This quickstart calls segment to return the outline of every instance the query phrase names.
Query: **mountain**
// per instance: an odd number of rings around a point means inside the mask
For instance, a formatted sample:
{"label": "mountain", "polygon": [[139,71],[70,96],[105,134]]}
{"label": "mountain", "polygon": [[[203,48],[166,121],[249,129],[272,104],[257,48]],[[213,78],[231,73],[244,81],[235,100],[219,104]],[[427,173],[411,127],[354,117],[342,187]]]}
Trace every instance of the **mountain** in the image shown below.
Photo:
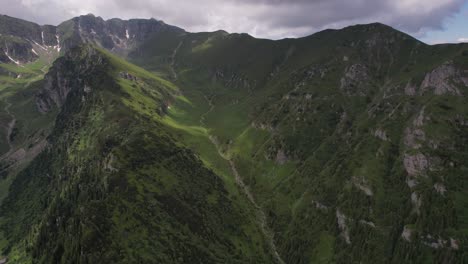
{"label": "mountain", "polygon": [[2,143],[0,194],[0,247],[10,263],[463,263],[467,257],[468,204],[467,179],[468,109],[465,102],[468,89],[468,45],[427,45],[390,27],[377,23],[323,31],[304,38],[273,41],[223,31],[191,33],[157,20],[108,20],[89,15],[71,19],[57,26],[42,26],[5,16],[0,19],[0,31],[3,42],[0,69]]}

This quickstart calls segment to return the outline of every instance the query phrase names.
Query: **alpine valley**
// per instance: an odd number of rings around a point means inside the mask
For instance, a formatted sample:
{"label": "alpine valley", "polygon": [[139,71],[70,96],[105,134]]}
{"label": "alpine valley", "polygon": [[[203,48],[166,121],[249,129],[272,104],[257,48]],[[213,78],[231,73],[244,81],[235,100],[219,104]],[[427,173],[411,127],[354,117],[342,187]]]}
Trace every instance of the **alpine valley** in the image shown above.
{"label": "alpine valley", "polygon": [[379,23],[352,26],[337,30],[325,30],[304,38],[275,40],[258,39],[246,34],[230,34],[224,31],[192,33],[155,19],[106,20],[90,14],[66,21],[57,26],[44,26],[7,16],[0,17],[0,263],[70,263],[83,264],[108,263],[468,263],[468,44],[428,45],[390,27]]}

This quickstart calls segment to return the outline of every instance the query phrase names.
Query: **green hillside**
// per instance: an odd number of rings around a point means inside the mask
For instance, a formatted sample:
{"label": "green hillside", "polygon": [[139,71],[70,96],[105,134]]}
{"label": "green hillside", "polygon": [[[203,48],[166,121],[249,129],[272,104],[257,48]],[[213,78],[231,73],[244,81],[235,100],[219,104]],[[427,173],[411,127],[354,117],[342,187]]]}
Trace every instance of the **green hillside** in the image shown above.
{"label": "green hillside", "polygon": [[[48,46],[29,61],[16,63],[7,57],[0,66],[0,105],[2,168],[0,187],[0,248],[10,263],[465,263],[468,258],[468,194],[467,189],[468,145],[468,45],[427,45],[390,27],[377,23],[323,31],[305,38],[274,41],[254,38],[246,34],[229,34],[223,31],[199,33],[189,33],[156,20],[107,20],[88,15],[65,22],[55,29],[63,49]],[[9,42],[25,42],[21,34],[15,34]]]}

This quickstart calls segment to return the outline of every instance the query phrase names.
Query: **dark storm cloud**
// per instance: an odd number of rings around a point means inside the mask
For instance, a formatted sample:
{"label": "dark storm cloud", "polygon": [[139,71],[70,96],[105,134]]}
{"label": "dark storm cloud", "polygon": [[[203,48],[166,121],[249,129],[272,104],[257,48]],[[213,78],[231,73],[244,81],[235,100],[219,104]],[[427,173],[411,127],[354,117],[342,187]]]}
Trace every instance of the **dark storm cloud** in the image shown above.
{"label": "dark storm cloud", "polygon": [[190,31],[206,31],[220,29],[224,29],[231,32],[246,32],[259,37],[277,38],[303,36],[325,28],[336,28],[358,23],[381,22],[413,34],[419,35],[430,29],[441,29],[444,20],[460,10],[464,0],[309,0],[200,0],[196,1],[178,0],[63,0],[0,0],[2,13],[42,23],[56,24],[79,14],[93,13],[105,18],[118,17],[124,18],[141,17],[153,17],[184,28]]}

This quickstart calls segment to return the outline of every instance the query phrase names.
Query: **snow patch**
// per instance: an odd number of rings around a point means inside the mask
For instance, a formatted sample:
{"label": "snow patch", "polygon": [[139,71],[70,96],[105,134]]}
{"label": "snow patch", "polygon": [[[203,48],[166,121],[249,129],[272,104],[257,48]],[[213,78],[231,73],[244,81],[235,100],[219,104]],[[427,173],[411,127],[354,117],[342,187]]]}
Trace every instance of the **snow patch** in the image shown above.
{"label": "snow patch", "polygon": [[129,31],[130,30],[126,29],[126,38],[129,39],[130,38]]}
{"label": "snow patch", "polygon": [[44,33],[45,32],[41,31],[41,35],[42,45],[45,45],[44,38]]}
{"label": "snow patch", "polygon": [[54,46],[54,50],[55,48],[59,53],[61,50],[60,43],[60,39],[58,35],[56,35],[57,44],[58,45]]}
{"label": "snow patch", "polygon": [[18,65],[20,65],[20,62],[14,59],[10,56],[9,55],[7,51],[4,52],[5,54],[10,60],[11,61]]}
{"label": "snow patch", "polygon": [[40,44],[33,40],[31,40],[34,44],[46,51],[47,51],[47,48],[44,46]]}

